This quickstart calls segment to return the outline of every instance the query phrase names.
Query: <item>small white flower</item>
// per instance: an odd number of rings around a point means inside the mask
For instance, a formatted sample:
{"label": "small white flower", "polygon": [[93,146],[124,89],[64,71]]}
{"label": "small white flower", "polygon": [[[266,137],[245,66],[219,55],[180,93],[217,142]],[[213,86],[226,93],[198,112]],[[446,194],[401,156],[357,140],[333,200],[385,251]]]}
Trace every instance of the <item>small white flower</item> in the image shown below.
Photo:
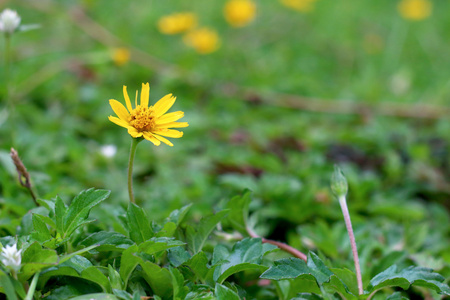
{"label": "small white flower", "polygon": [[117,151],[117,147],[115,145],[109,144],[110,145],[105,145],[101,147],[101,153],[104,157],[111,158],[115,156]]}
{"label": "small white flower", "polygon": [[17,272],[20,268],[21,264],[21,254],[22,250],[17,250],[17,244],[15,244],[11,246],[7,246],[2,249],[1,256],[2,257],[1,262],[8,268],[13,269]]}
{"label": "small white flower", "polygon": [[0,31],[11,34],[12,33],[18,28],[21,21],[21,19],[17,12],[10,9],[5,9],[0,15]]}

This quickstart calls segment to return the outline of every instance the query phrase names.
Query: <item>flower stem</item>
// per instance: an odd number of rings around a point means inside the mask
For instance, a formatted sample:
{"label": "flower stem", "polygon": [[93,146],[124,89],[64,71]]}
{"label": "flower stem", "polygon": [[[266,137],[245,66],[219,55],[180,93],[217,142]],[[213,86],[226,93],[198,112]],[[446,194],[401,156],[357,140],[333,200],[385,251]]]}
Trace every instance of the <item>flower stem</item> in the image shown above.
{"label": "flower stem", "polygon": [[135,203],[132,180],[133,165],[137,146],[137,144],[143,139],[139,138],[132,138],[132,142],[131,143],[129,160],[128,167],[128,190],[130,202]]}
{"label": "flower stem", "polygon": [[350,216],[347,205],[345,196],[343,195],[339,197],[339,202],[343,213],[346,226],[351,244],[356,274],[358,287],[359,295],[362,295],[364,293],[361,273],[359,259],[354,235],[351,221]]}
{"label": "flower stem", "polygon": [[24,299],[25,300],[32,300],[33,298],[34,293],[36,288],[37,283],[40,273],[41,272],[37,272],[34,276],[31,283],[26,296]]}

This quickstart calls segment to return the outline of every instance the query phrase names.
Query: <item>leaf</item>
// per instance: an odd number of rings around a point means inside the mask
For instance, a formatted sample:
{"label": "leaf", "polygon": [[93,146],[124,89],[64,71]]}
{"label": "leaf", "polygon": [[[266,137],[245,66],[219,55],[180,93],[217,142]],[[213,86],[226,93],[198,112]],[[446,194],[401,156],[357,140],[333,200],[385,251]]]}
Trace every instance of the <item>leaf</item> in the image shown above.
{"label": "leaf", "polygon": [[186,232],[186,242],[187,240],[189,250],[194,254],[198,253],[202,249],[204,244],[212,231],[217,225],[225,216],[228,212],[228,210],[223,210],[213,215],[211,215],[202,219],[195,229],[191,226],[188,226]]}
{"label": "leaf", "polygon": [[33,214],[32,217],[33,226],[35,231],[31,234],[32,238],[41,243],[46,241],[52,239],[52,236],[46,224],[42,218],[43,216],[37,214]]}
{"label": "leaf", "polygon": [[268,268],[260,264],[262,260],[263,255],[267,253],[271,248],[263,248],[261,238],[246,238],[236,243],[229,255],[222,251],[218,255],[214,250],[214,260],[216,263],[213,278],[216,282],[221,283],[227,278],[233,274],[241,271],[253,269],[264,270]]}
{"label": "leaf", "polygon": [[333,274],[324,264],[317,255],[312,252],[308,254],[307,264],[306,262],[298,258],[293,258],[283,259],[276,261],[272,267],[271,267],[261,275],[261,278],[275,280],[280,280],[284,279],[295,278],[301,275],[306,274],[313,276],[321,286],[325,282],[329,281],[330,278]]}
{"label": "leaf", "polygon": [[178,247],[184,245],[184,243],[180,241],[172,239],[173,238],[159,237],[157,238],[155,237],[139,245],[138,250],[140,252],[146,253],[147,254],[152,255],[157,253],[174,247]]}
{"label": "leaf", "polygon": [[84,248],[66,255],[60,257],[59,262],[59,264],[61,264],[75,256],[79,256],[79,254],[82,254],[91,250],[97,247],[97,245],[91,245],[91,246]]}
{"label": "leaf", "polygon": [[180,247],[176,247],[168,249],[168,259],[171,264],[176,267],[178,267],[189,260],[191,256],[190,255],[183,247],[179,246]]}
{"label": "leaf", "polygon": [[14,287],[8,275],[1,270],[0,271],[0,283],[1,287],[3,287],[4,292],[6,295],[8,300],[16,300],[18,299],[16,295]]}
{"label": "leaf", "polygon": [[210,269],[208,267],[208,261],[209,261],[205,253],[203,252],[199,252],[193,256],[187,261],[182,265],[184,265],[190,268],[195,274],[202,282],[205,282],[208,273]]}
{"label": "leaf", "polygon": [[223,285],[216,283],[215,288],[215,294],[217,298],[217,300],[240,300],[240,297],[234,291]]}
{"label": "leaf", "polygon": [[146,214],[144,210],[135,204],[130,202],[128,207],[127,214],[127,221],[131,240],[132,240],[138,244],[140,244],[154,236],[154,234],[150,226],[150,224]]}
{"label": "leaf", "polygon": [[249,207],[251,200],[251,192],[247,190],[243,196],[236,196],[231,199],[227,204],[227,208],[230,209],[227,219],[231,224],[233,228],[241,233],[241,234],[248,235],[247,230],[247,222],[249,211]]}
{"label": "leaf", "polygon": [[100,300],[119,300],[116,296],[112,294],[100,293],[96,293],[94,294],[89,294],[71,298],[71,300],[93,300],[91,299]]}
{"label": "leaf", "polygon": [[175,268],[169,267],[169,271],[171,275],[172,279],[173,293],[173,299],[176,300],[184,300],[189,290],[189,288],[185,286],[184,285],[184,278],[180,271],[179,270]]}
{"label": "leaf", "polygon": [[161,267],[149,261],[145,261],[145,262],[141,260],[140,264],[142,268],[143,272],[143,276],[156,295],[157,295],[163,298],[167,297],[171,295],[173,289],[172,284],[172,276],[168,269]]}
{"label": "leaf", "polygon": [[180,225],[189,211],[192,205],[193,204],[190,204],[183,206],[181,209],[175,210],[171,212],[168,218],[169,221],[174,223],[178,226]]}
{"label": "leaf", "polygon": [[111,287],[110,283],[108,279],[97,267],[93,266],[87,268],[81,272],[81,277],[85,279],[89,280],[97,284],[101,287],[104,292],[111,292]]}
{"label": "leaf", "polygon": [[138,246],[137,245],[133,245],[124,251],[122,254],[119,273],[124,283],[124,289],[126,289],[131,274],[141,260],[139,257],[135,256],[135,254],[138,250]]}
{"label": "leaf", "polygon": [[56,196],[55,209],[55,215],[57,232],[62,236],[64,235],[64,219],[67,209],[67,208],[62,199],[58,196]]}
{"label": "leaf", "polygon": [[124,287],[123,286],[122,280],[119,273],[110,265],[108,265],[108,273],[110,284],[111,282],[111,287],[113,290],[114,291],[115,289],[120,290]]}
{"label": "leaf", "polygon": [[402,296],[400,292],[396,292],[394,293],[385,299],[388,300],[410,300],[407,298]]}
{"label": "leaf", "polygon": [[89,215],[91,209],[98,204],[108,198],[110,191],[102,190],[95,190],[93,188],[83,191],[75,197],[66,212],[63,219],[64,227],[64,233],[63,238],[70,237],[75,230],[80,226],[84,224]]}
{"label": "leaf", "polygon": [[157,237],[173,237],[176,230],[177,226],[175,223],[171,222],[167,222],[159,232],[158,230]]}
{"label": "leaf", "polygon": [[409,288],[411,285],[425,287],[436,291],[441,294],[450,295],[450,287],[444,283],[445,278],[438,273],[434,273],[431,269],[420,267],[411,266],[398,272],[396,267],[398,266],[394,265],[375,276],[370,282],[368,289],[369,293],[372,293],[385,287],[398,286],[405,290]]}
{"label": "leaf", "polygon": [[125,236],[121,234],[116,232],[100,231],[101,232],[96,232],[90,235],[79,244],[86,246],[97,245],[96,251],[117,251],[121,252],[135,243]]}
{"label": "leaf", "polygon": [[27,280],[33,275],[37,272],[43,269],[51,266],[55,266],[58,262],[58,257],[56,251],[47,249],[42,249],[41,245],[37,242],[32,244],[24,251],[22,259],[22,270],[19,276],[21,281]]}

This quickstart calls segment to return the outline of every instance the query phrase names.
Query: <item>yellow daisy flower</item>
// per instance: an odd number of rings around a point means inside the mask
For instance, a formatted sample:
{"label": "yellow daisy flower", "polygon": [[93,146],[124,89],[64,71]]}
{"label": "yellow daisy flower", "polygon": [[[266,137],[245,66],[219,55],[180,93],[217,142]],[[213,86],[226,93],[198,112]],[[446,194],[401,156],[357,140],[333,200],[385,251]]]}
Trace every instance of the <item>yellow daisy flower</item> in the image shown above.
{"label": "yellow daisy flower", "polygon": [[128,129],[128,133],[134,138],[144,138],[150,141],[157,146],[162,142],[170,146],[174,146],[170,141],[163,137],[179,138],[183,136],[183,132],[169,128],[181,128],[190,125],[186,122],[175,122],[184,116],[184,112],[180,111],[165,114],[172,106],[177,98],[169,94],[160,99],[154,106],[149,106],[149,94],[150,90],[149,83],[142,84],[140,103],[138,106],[138,92],[136,91],[135,107],[133,110],[127,91],[126,86],[123,86],[123,92],[126,104],[126,107],[118,101],[113,99],[109,100],[110,105],[118,117],[109,116],[110,121],[118,125]]}
{"label": "yellow daisy flower", "polygon": [[192,29],[196,26],[197,22],[197,18],[195,14],[188,12],[179,12],[181,13],[176,13],[169,15],[164,16],[159,19],[158,24],[158,28],[161,33],[169,35],[177,34],[182,33],[188,31]]}
{"label": "yellow daisy flower", "polygon": [[126,48],[116,48],[112,50],[111,55],[113,61],[117,66],[121,66],[124,65],[129,62],[131,56],[130,51]]}
{"label": "yellow daisy flower", "polygon": [[205,27],[196,29],[186,34],[183,38],[184,43],[188,46],[194,48],[198,53],[203,54],[207,54],[211,53],[215,51],[219,48],[220,42],[219,37],[216,31]]}
{"label": "yellow daisy flower", "polygon": [[400,14],[403,18],[415,21],[419,21],[427,18],[431,15],[432,9],[432,3],[427,0],[402,0],[398,5],[398,9]]}
{"label": "yellow daisy flower", "polygon": [[249,23],[255,18],[256,12],[256,7],[255,3],[250,0],[231,0],[226,3],[224,8],[224,12],[225,18],[228,23],[234,27],[241,27],[245,26]]}

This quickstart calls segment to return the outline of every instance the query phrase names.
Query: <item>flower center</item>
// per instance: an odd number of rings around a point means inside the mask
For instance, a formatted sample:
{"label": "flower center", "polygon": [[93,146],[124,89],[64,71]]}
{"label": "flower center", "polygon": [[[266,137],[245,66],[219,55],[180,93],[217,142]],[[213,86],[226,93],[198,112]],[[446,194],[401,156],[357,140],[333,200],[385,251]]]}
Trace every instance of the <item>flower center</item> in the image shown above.
{"label": "flower center", "polygon": [[145,131],[151,131],[155,126],[155,117],[153,114],[154,112],[153,107],[144,107],[140,105],[138,105],[130,114],[130,124],[140,132]]}

